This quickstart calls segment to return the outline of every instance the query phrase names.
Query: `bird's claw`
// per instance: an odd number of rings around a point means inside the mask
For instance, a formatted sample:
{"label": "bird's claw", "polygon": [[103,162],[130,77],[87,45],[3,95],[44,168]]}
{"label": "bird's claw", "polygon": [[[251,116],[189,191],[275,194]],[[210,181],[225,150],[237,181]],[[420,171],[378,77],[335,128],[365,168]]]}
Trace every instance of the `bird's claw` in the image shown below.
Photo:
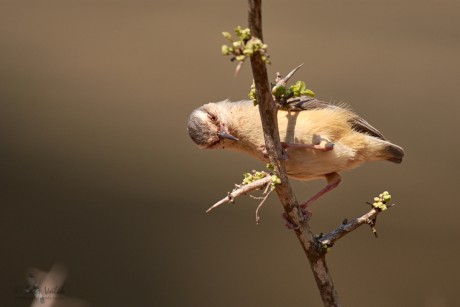
{"label": "bird's claw", "polygon": [[314,134],[312,138],[312,144],[314,147],[314,149],[316,149],[324,151],[329,151],[333,149],[335,145],[333,142],[326,138],[316,134]]}
{"label": "bird's claw", "polygon": [[299,206],[302,217],[302,222],[308,222],[311,218],[313,214],[312,213],[312,212],[301,206]]}
{"label": "bird's claw", "polygon": [[300,228],[299,225],[296,224],[292,222],[289,216],[285,211],[282,215],[282,217],[286,222],[285,227],[291,230],[295,230]]}
{"label": "bird's claw", "polygon": [[[289,157],[285,148],[283,144],[286,144],[282,142],[281,144],[282,146],[280,160],[287,161]],[[267,147],[263,145],[262,148],[262,153],[264,157],[265,158],[269,158],[269,156],[268,152],[266,148]]]}
{"label": "bird's claw", "polygon": [[315,134],[314,134],[312,138],[312,142],[311,144],[301,143],[295,143],[281,142],[282,146],[284,149],[291,148],[296,149],[294,148],[303,149],[310,149],[322,151],[328,151],[333,150],[333,149],[335,145],[333,142],[328,139]]}

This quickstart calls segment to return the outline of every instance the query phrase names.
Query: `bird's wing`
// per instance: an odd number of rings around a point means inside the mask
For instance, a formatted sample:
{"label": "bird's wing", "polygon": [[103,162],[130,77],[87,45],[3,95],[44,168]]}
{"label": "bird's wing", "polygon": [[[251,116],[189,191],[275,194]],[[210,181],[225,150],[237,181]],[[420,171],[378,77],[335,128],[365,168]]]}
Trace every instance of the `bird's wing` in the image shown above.
{"label": "bird's wing", "polygon": [[[316,109],[333,108],[337,108],[346,109],[345,107],[321,101],[311,97],[303,96],[299,98],[295,98],[288,100],[289,105],[293,110],[297,110],[299,111]],[[374,137],[384,140],[386,140],[382,133],[381,133],[375,128],[362,118],[355,114],[350,121],[352,128],[356,131],[367,134]]]}
{"label": "bird's wing", "polygon": [[337,107],[335,105],[315,99],[315,98],[305,96],[301,96],[303,97],[289,99],[288,101],[289,109],[291,110],[295,110],[299,111],[316,109],[331,108]]}
{"label": "bird's wing", "polygon": [[375,128],[362,118],[358,116],[356,116],[351,122],[353,129],[359,132],[367,134],[380,139],[382,140],[386,140],[382,133],[381,133]]}

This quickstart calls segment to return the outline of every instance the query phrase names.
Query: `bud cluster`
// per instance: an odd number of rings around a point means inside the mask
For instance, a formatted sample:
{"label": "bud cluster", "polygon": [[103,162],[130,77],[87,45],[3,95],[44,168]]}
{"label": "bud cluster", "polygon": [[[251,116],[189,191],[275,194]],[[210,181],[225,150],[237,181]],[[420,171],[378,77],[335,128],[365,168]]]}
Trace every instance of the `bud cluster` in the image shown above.
{"label": "bud cluster", "polygon": [[379,196],[374,198],[374,201],[372,205],[374,208],[379,209],[382,211],[384,211],[388,209],[387,204],[390,200],[391,202],[391,196],[388,191],[382,192],[384,193],[379,194]]}
{"label": "bud cluster", "polygon": [[268,64],[270,64],[269,57],[267,50],[268,46],[262,42],[259,38],[252,37],[249,27],[243,29],[239,26],[234,30],[237,37],[238,38],[234,40],[233,36],[228,32],[222,32],[222,35],[229,41],[230,45],[222,45],[221,49],[222,55],[233,55],[231,61],[236,60],[240,62],[244,62],[247,57],[252,56],[255,52],[259,52],[263,61]]}

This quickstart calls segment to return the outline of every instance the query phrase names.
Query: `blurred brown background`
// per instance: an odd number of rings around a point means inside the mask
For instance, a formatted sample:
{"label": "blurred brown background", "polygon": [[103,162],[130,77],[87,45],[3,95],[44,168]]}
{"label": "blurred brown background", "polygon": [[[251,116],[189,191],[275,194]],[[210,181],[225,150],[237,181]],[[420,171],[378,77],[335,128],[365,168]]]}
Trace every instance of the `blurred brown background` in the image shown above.
{"label": "blurred brown background", "polygon": [[[66,295],[99,306],[320,306],[320,299],[304,255],[294,235],[283,226],[280,206],[275,196],[263,207],[261,225],[254,225],[255,200],[246,199],[204,215],[205,209],[225,194],[245,171],[264,166],[250,157],[222,151],[199,151],[186,133],[186,119],[193,109],[209,101],[246,99],[252,78],[247,64],[237,78],[233,78],[234,64],[220,54],[221,32],[246,23],[246,1],[94,1],[0,1],[0,231],[1,253],[0,296],[3,306],[29,306],[32,300],[17,298],[17,289],[26,286],[25,272],[32,266],[47,271],[56,263],[64,263],[69,271],[64,287]],[[406,148],[404,164],[372,163],[345,174],[342,186],[314,204],[312,226],[316,233],[331,231],[346,217],[354,218],[369,208],[363,203],[384,190],[390,190],[398,206],[382,215],[378,223],[379,239],[375,239],[365,226],[339,242],[329,255],[329,265],[345,306],[458,306],[459,265],[458,178],[460,148],[457,135],[460,106],[458,96],[460,73],[460,5],[458,1],[264,1],[264,31],[273,63],[269,68],[271,77],[278,71],[285,73],[300,63],[306,63],[294,78],[305,80],[321,100],[347,103],[394,142]],[[293,184],[299,200],[305,200],[325,183],[321,181]],[[60,303],[70,305],[70,297]]]}

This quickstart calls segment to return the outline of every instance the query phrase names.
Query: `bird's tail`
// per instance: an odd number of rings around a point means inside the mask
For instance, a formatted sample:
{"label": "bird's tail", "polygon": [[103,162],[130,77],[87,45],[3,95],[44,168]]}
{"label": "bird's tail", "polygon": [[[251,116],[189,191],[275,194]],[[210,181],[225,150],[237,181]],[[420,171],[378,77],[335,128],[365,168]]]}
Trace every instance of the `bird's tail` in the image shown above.
{"label": "bird's tail", "polygon": [[367,160],[385,160],[390,161],[396,163],[401,163],[403,159],[404,155],[404,151],[401,147],[390,142],[385,140],[379,139],[372,137],[367,137],[367,146],[364,154],[367,158]]}

